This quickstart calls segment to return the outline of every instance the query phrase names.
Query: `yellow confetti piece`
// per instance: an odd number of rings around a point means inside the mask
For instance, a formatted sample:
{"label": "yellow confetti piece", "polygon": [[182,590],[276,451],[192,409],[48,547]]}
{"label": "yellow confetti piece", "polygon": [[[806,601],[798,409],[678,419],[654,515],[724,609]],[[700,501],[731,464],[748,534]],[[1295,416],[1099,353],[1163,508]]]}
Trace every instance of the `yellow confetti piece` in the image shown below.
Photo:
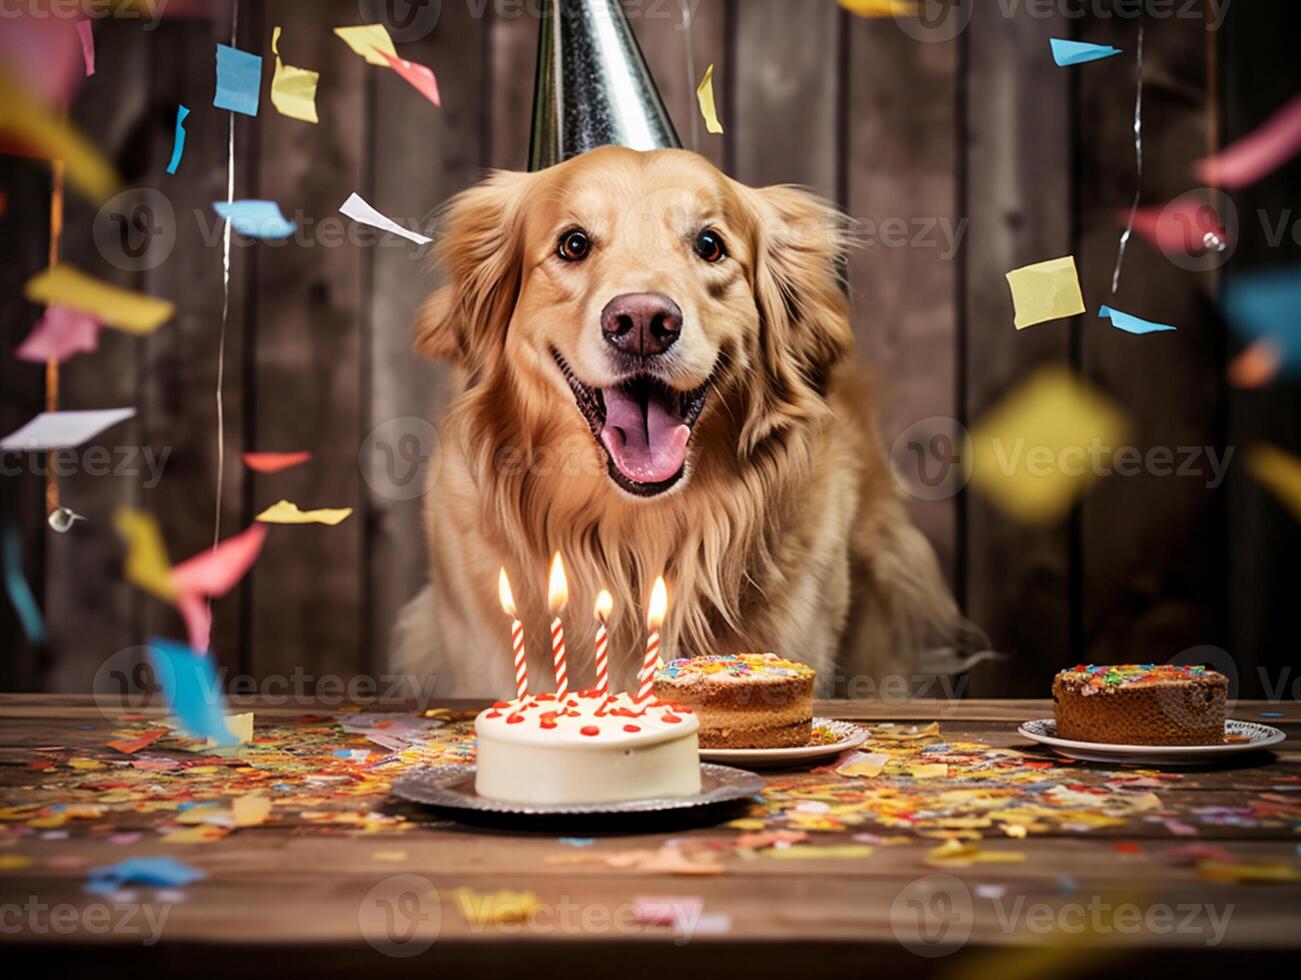
{"label": "yellow confetti piece", "polygon": [[124,570],[127,579],[140,588],[170,603],[176,598],[177,592],[172,580],[171,567],[157,522],[150,514],[124,507],[117,510],[114,516],[114,524],[119,534],[126,542],[128,550]]}
{"label": "yellow confetti piece", "polygon": [[199,844],[212,843],[222,839],[230,833],[230,828],[211,824],[203,824],[172,831],[163,835],[160,839],[162,843],[175,844]]}
{"label": "yellow confetti piece", "polygon": [[932,763],[928,764],[917,764],[909,766],[909,773],[913,778],[918,779],[944,778],[948,776],[948,768],[947,764]]}
{"label": "yellow confetti piece", "polygon": [[846,859],[870,857],[875,849],[867,845],[845,845],[835,846],[795,845],[789,847],[765,849],[759,852],[766,857],[784,859],[797,859],[842,858]]}
{"label": "yellow confetti piece", "polygon": [[407,860],[407,852],[403,851],[377,851],[372,853],[372,860],[379,862],[395,863],[399,863]]}
{"label": "yellow confetti piece", "polygon": [[398,54],[390,36],[382,23],[366,25],[334,28],[334,33],[339,37],[357,54],[365,58],[367,63],[383,67],[389,67],[389,63],[383,56],[382,52],[397,58]]}
{"label": "yellow confetti piece", "polygon": [[1257,444],[1248,448],[1245,461],[1247,469],[1256,480],[1268,489],[1301,521],[1301,460],[1282,450],[1268,444]]}
{"label": "yellow confetti piece", "polygon": [[274,26],[272,38],[272,51],[275,57],[275,70],[271,87],[271,100],[276,109],[285,116],[312,123],[318,123],[316,96],[320,76],[318,72],[284,64],[279,56],[278,42],[283,29],[279,26]]}
{"label": "yellow confetti piece", "polygon": [[226,726],[232,735],[238,739],[241,745],[252,741],[254,724],[254,712],[246,712],[225,717]]}
{"label": "yellow confetti piece", "polygon": [[741,818],[727,822],[726,826],[730,828],[746,831],[760,831],[764,829],[765,823],[762,819],[754,818]]}
{"label": "yellow confetti piece", "polygon": [[961,867],[976,863],[1016,863],[1023,862],[1026,856],[1023,852],[1001,851],[986,851],[974,844],[962,842],[955,838],[927,851],[927,863],[938,866]]}
{"label": "yellow confetti piece", "polygon": [[120,186],[119,179],[113,168],[96,147],[78,130],[53,115],[29,96],[19,84],[0,71],[0,134],[41,158],[65,161],[68,183],[81,194],[98,204],[112,197]]}
{"label": "yellow confetti piece", "polygon": [[722,134],[724,130],[717,114],[713,84],[714,65],[710,64],[697,88],[697,97],[701,113],[705,121],[708,133]]}
{"label": "yellow confetti piece", "polygon": [[1017,330],[1045,322],[1081,314],[1086,310],[1073,255],[1060,258],[1023,267],[1007,273],[1006,278],[1011,288],[1015,311],[1014,323]]}
{"label": "yellow confetti piece", "polygon": [[835,770],[838,774],[849,777],[873,778],[879,775],[891,758],[889,755],[878,753],[857,753],[846,762]]}
{"label": "yellow confetti piece", "polygon": [[97,770],[105,768],[103,763],[93,758],[72,758],[68,760],[68,767],[79,770]]}
{"label": "yellow confetti piece", "polygon": [[1210,880],[1233,883],[1244,882],[1290,882],[1301,881],[1301,871],[1284,862],[1260,863],[1241,863],[1214,861],[1203,861],[1198,863],[1197,870],[1199,875]]}
{"label": "yellow confetti piece", "polygon": [[536,895],[531,892],[500,891],[483,895],[468,888],[462,887],[454,890],[453,897],[457,907],[467,924],[474,925],[489,925],[524,922],[542,907]]}
{"label": "yellow confetti piece", "polygon": [[137,335],[151,334],[174,315],[175,307],[171,302],[108,284],[85,274],[71,264],[61,263],[38,274],[28,281],[24,289],[24,296],[33,303],[64,306],[89,314],[104,325]]}
{"label": "yellow confetti piece", "polygon": [[0,855],[0,870],[16,870],[30,866],[31,862],[29,859],[15,854],[8,854],[4,855]]}
{"label": "yellow confetti piece", "polygon": [[257,515],[256,520],[266,523],[279,524],[301,524],[318,523],[332,526],[337,525],[347,518],[352,512],[352,508],[332,509],[321,509],[302,511],[297,504],[283,499]]}
{"label": "yellow confetti piece", "polygon": [[256,826],[265,823],[272,809],[271,799],[261,794],[249,794],[235,799],[232,804],[231,810],[235,826],[240,827]]}
{"label": "yellow confetti piece", "polygon": [[838,0],[839,5],[851,13],[864,18],[870,18],[913,15],[919,12],[918,4],[912,0]]}
{"label": "yellow confetti piece", "polygon": [[1006,513],[1027,524],[1046,524],[1065,516],[1073,504],[1110,466],[1113,455],[1128,434],[1129,425],[1123,413],[1108,398],[1061,367],[1047,367],[1036,372],[982,418],[972,430],[964,457],[969,462],[971,483]]}
{"label": "yellow confetti piece", "polygon": [[933,722],[924,726],[880,726],[872,730],[873,739],[879,741],[910,741],[930,737],[937,737],[940,733],[940,727],[938,722]]}

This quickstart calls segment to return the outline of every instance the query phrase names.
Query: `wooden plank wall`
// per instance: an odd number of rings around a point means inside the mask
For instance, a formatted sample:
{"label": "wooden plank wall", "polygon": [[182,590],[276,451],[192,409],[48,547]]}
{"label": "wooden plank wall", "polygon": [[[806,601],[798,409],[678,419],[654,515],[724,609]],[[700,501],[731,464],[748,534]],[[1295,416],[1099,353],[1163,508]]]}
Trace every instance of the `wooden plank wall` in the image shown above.
{"label": "wooden plank wall", "polygon": [[[1108,295],[1119,226],[1135,186],[1132,123],[1136,21],[1123,16],[1007,15],[999,4],[958,3],[950,21],[907,30],[890,18],[856,19],[829,0],[698,0],[687,35],[678,1],[625,5],[685,143],[748,183],[798,182],[837,202],[862,224],[864,244],[847,267],[860,360],[878,377],[884,445],[922,419],[975,420],[1037,364],[1068,362],[1131,409],[1139,448],[1239,444],[1279,423],[1260,398],[1231,397],[1221,380],[1229,345],[1212,309],[1216,275],[1185,273],[1135,239],[1116,306],[1183,326],[1177,337],[1131,338],[1091,318]],[[237,196],[274,198],[302,227],[292,245],[236,241],[225,364],[226,467],[221,499],[224,535],[282,496],[313,506],[356,506],[357,516],[337,528],[277,528],[249,581],[216,605],[215,651],[228,669],[259,674],[379,672],[390,623],[424,579],[419,470],[435,446],[428,423],[447,403],[448,371],[409,355],[413,311],[435,283],[424,248],[355,228],[336,209],[353,190],[401,222],[433,231],[436,208],[492,167],[521,168],[526,159],[536,37],[535,5],[444,0],[436,22],[396,32],[402,54],[437,70],[445,104],[436,110],[392,73],[365,65],[331,34],[332,26],[359,22],[352,0],[238,0],[240,46],[268,56],[271,27],[282,24],[284,61],[321,72],[318,127],[279,116],[264,91],[261,116],[235,119]],[[111,511],[124,503],[152,510],[177,557],[198,552],[212,537],[221,273],[220,232],[209,205],[225,195],[228,114],[212,109],[213,43],[230,37],[229,17],[167,20],[148,34],[131,22],[98,24],[99,66],[71,113],[118,164],[129,188],[157,190],[169,205],[176,241],[166,262],[121,269],[94,244],[95,208],[70,201],[64,254],[94,274],[177,300],[178,318],[146,341],[108,334],[98,352],[65,369],[65,408],[137,404],[140,418],[112,432],[112,443],[169,452],[164,480],[75,476],[62,482],[67,502],[94,519],[71,536],[36,535],[41,488],[34,478],[0,480],[4,516],[25,529],[27,571],[42,591],[54,641],[43,653],[21,643],[0,668],[0,688],[84,689],[107,658],[154,632],[179,629],[173,612],[121,584]],[[1197,644],[1254,644],[1283,635],[1264,602],[1237,585],[1231,619],[1229,578],[1272,588],[1251,548],[1269,548],[1287,519],[1239,476],[1219,493],[1196,481],[1147,476],[1106,481],[1065,522],[1025,529],[973,494],[907,502],[969,614],[1014,659],[979,680],[979,694],[1041,694],[1052,670],[1081,658],[1163,660]],[[1206,146],[1206,39],[1203,19],[1148,21],[1146,201],[1165,201],[1194,186],[1187,166]],[[18,285],[44,262],[46,175],[38,165],[3,157],[7,211],[1,337],[12,348],[37,314],[17,299]],[[1091,315],[1015,333],[1004,273],[1015,266],[1073,252],[1078,257]],[[1293,90],[1280,47],[1268,106],[1250,96],[1248,60],[1229,53],[1228,128],[1244,132]],[[41,406],[41,369],[1,359],[6,432]],[[1047,55],[1052,36],[1073,36],[1125,48],[1122,58],[1063,72]],[[311,449],[311,465],[273,477],[248,474],[237,461],[240,451]],[[696,119],[694,82],[712,62],[726,135],[709,136]],[[181,174],[165,176],[177,100],[194,110]],[[1229,17],[1253,51],[1271,31],[1239,5]],[[0,627],[17,636],[7,605]]]}

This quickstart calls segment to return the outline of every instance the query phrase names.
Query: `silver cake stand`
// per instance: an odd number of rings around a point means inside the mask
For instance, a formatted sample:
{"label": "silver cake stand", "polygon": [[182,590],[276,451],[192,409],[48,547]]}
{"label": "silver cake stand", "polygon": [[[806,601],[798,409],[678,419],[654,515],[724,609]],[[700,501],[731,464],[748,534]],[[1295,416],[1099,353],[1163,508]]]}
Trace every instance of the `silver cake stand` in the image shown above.
{"label": "silver cake stand", "polygon": [[392,794],[407,801],[437,808],[450,816],[469,822],[498,818],[551,823],[547,818],[586,822],[634,818],[639,815],[690,817],[697,814],[701,819],[714,810],[755,796],[763,789],[764,779],[759,775],[723,765],[701,763],[701,791],[693,796],[579,805],[548,805],[513,803],[484,798],[476,794],[474,782],[476,767],[472,765],[429,766],[413,769],[392,784]]}

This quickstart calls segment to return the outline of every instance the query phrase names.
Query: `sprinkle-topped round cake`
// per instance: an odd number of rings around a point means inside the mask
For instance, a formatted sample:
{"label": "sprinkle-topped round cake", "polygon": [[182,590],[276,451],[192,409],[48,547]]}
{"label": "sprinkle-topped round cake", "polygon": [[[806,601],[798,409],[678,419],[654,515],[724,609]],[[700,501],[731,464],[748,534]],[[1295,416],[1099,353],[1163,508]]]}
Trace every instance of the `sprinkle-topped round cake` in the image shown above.
{"label": "sprinkle-topped round cake", "polygon": [[476,793],[487,798],[527,804],[590,804],[688,796],[700,793],[701,785],[697,732],[700,724],[691,709],[652,697],[638,704],[629,693],[570,692],[561,703],[552,692],[496,703],[476,717],[477,750]]}
{"label": "sprinkle-topped round cake", "polygon": [[1058,737],[1080,741],[1137,745],[1197,745],[1222,743],[1224,739],[1228,682],[1224,676],[1203,666],[1128,664],[1124,665],[1080,665],[1057,673],[1052,687]]}
{"label": "sprinkle-topped round cake", "polygon": [[710,655],[670,661],[655,675],[654,692],[659,697],[693,707],[700,719],[700,745],[707,748],[767,748],[804,746],[810,742],[812,725],[812,696],[815,671],[810,667],[766,652],[728,655]]}

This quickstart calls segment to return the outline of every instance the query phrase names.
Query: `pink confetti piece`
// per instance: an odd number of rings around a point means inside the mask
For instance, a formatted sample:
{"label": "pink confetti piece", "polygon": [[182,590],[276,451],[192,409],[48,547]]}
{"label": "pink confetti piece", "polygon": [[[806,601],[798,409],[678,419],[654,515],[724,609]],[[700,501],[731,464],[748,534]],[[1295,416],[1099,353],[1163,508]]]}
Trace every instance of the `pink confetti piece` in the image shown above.
{"label": "pink confetti piece", "polygon": [[80,20],[76,26],[80,39],[83,57],[85,64],[85,77],[92,77],[95,73],[95,47],[91,22],[87,20]]}
{"label": "pink confetti piece", "polygon": [[178,592],[177,605],[186,623],[190,648],[200,652],[209,650],[212,616],[207,599],[225,595],[247,572],[260,552],[268,530],[265,524],[256,523],[243,532],[220,543],[217,547],[200,553],[171,568],[171,579]]}
{"label": "pink confetti piece", "polygon": [[1199,161],[1194,168],[1198,179],[1210,185],[1235,189],[1244,187],[1254,183],[1270,173],[1301,151],[1301,95],[1284,106],[1256,130],[1216,155]]}
{"label": "pink confetti piece", "polygon": [[441,106],[441,98],[436,78],[431,68],[394,56],[383,50],[376,49],[387,61],[390,67],[436,106]]}
{"label": "pink confetti piece", "polygon": [[20,360],[37,363],[52,361],[64,362],[76,354],[96,351],[101,325],[91,314],[60,305],[52,305],[47,308],[44,316],[15,352],[15,356]]}
{"label": "pink confetti piece", "polygon": [[[1231,244],[1229,234],[1212,205],[1194,194],[1188,194],[1166,205],[1138,209],[1134,217],[1134,232],[1167,256],[1185,256],[1198,259],[1213,250],[1219,251]],[[1117,212],[1117,221],[1123,226],[1128,219],[1128,212]]]}

